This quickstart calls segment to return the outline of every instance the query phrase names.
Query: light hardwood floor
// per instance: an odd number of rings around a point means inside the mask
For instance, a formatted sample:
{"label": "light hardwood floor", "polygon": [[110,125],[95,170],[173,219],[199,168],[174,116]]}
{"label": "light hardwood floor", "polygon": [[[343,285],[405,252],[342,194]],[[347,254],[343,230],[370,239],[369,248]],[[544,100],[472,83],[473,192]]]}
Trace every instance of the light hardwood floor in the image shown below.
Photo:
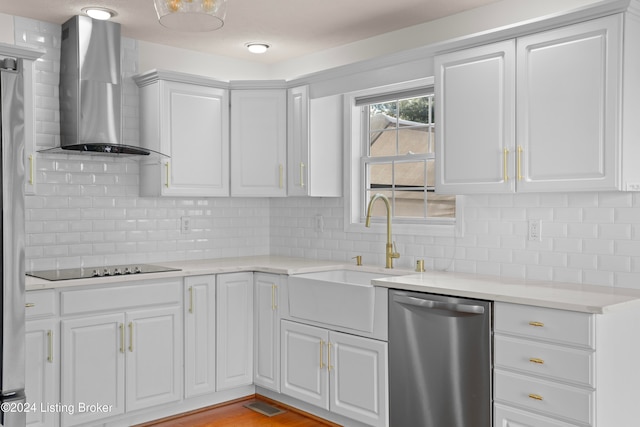
{"label": "light hardwood floor", "polygon": [[[271,400],[262,396],[257,396],[241,399],[183,414],[142,424],[134,427],[314,427],[318,426],[327,427],[340,427],[338,425]],[[260,400],[287,411],[282,414],[268,417],[243,406],[255,400]]]}

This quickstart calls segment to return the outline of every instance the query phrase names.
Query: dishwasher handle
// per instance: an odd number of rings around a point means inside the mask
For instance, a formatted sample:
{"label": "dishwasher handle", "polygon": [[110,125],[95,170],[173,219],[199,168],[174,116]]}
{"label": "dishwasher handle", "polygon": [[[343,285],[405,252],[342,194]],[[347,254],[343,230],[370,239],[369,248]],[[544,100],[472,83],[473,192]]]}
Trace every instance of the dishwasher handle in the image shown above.
{"label": "dishwasher handle", "polygon": [[394,301],[401,304],[415,306],[426,309],[437,309],[454,312],[477,314],[484,314],[486,308],[480,305],[475,305],[454,303],[450,303],[419,298],[401,295],[394,295],[393,297]]}

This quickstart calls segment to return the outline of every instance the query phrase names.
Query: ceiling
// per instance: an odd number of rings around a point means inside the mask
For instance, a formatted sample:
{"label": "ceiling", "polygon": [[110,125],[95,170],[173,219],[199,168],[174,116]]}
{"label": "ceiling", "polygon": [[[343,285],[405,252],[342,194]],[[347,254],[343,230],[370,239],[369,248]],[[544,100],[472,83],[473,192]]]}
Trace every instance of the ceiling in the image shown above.
{"label": "ceiling", "polygon": [[[248,0],[228,0],[227,13],[224,27],[216,31],[201,33],[189,33],[173,31],[162,27],[158,22],[152,0],[13,0],[0,3],[0,13],[25,17],[57,24],[61,24],[72,16],[82,14],[81,9],[87,6],[100,6],[115,10],[118,14],[113,20],[121,24],[123,36],[155,43],[269,64],[291,59],[437,19],[497,1],[493,0]],[[248,53],[244,47],[246,42],[267,42],[271,47],[267,53],[258,55]]]}

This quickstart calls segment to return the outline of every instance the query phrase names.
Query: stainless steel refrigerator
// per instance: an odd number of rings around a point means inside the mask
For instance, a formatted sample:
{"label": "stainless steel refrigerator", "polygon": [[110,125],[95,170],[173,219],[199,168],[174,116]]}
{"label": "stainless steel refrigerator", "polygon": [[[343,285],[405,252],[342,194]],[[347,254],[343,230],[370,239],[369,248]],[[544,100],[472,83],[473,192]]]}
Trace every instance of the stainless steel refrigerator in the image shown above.
{"label": "stainless steel refrigerator", "polygon": [[0,98],[1,164],[2,196],[1,200],[2,216],[0,231],[2,238],[2,255],[1,272],[2,276],[1,315],[2,337],[0,351],[1,362],[0,371],[0,425],[4,427],[24,427],[26,423],[25,412],[21,409],[25,399],[25,273],[24,262],[25,214],[24,185],[25,174],[24,165],[25,126],[24,109],[24,88],[20,60],[4,59],[0,61]]}

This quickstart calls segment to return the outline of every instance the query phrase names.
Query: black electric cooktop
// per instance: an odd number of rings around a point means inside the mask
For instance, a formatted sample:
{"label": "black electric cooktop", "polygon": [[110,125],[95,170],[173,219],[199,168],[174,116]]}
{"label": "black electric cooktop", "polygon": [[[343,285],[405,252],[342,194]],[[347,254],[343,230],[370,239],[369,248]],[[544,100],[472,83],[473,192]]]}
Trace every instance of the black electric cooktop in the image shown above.
{"label": "black electric cooktop", "polygon": [[147,264],[134,264],[130,265],[122,265],[98,267],[73,268],[69,269],[47,270],[27,272],[26,275],[51,281],[68,280],[90,278],[119,276],[174,271],[180,271],[180,269],[170,268],[162,266]]}

